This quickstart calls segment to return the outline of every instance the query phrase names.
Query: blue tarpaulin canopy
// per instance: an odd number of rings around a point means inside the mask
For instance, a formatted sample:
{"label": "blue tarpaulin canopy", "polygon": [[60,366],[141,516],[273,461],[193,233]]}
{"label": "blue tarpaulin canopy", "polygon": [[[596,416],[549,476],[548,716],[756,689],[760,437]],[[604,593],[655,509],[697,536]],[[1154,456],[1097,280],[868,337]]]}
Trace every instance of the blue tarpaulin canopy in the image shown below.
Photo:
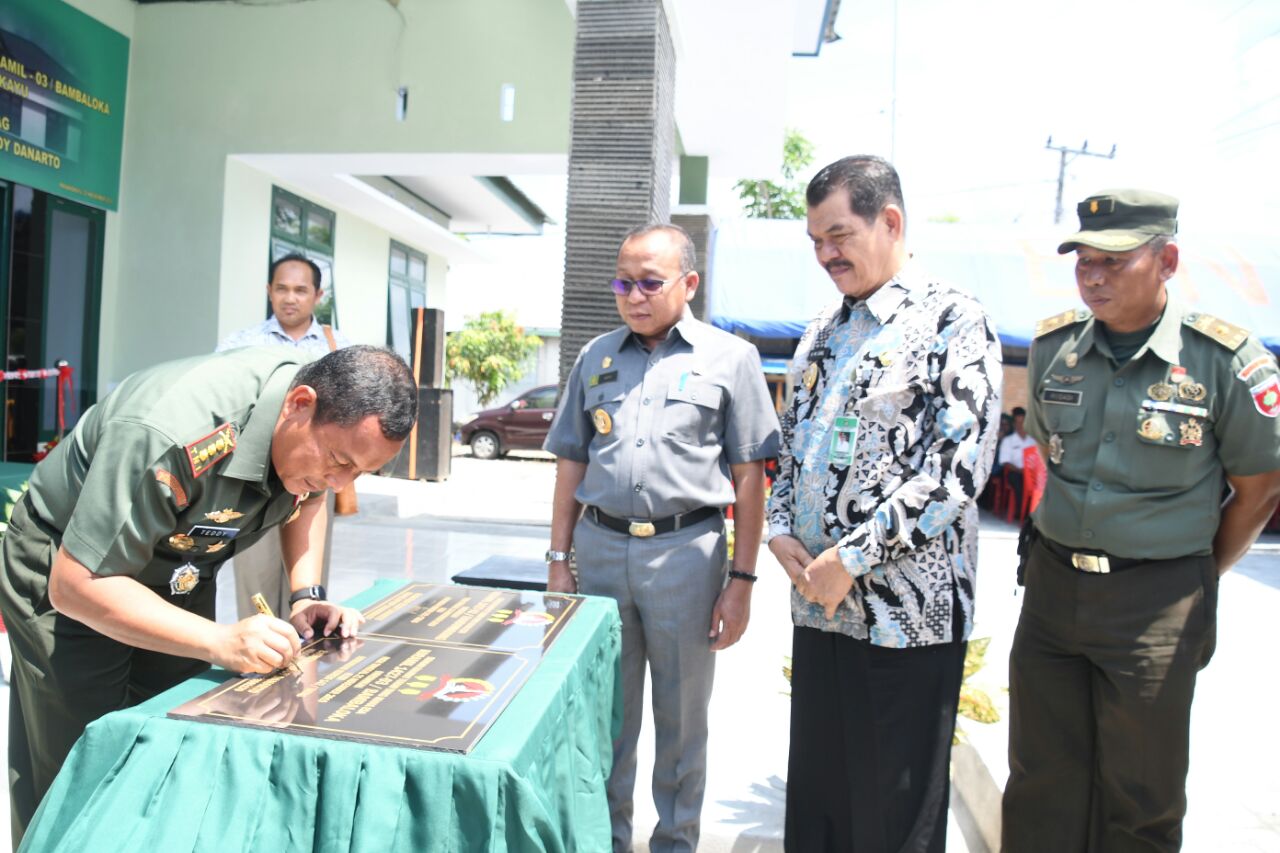
{"label": "blue tarpaulin canopy", "polygon": [[[934,275],[976,295],[992,316],[1003,344],[1016,347],[1029,346],[1036,320],[1081,305],[1074,280],[1074,255],[1058,256],[1056,246],[1072,230],[1069,226],[1051,231],[932,223],[908,223],[908,246],[917,262]],[[833,282],[815,260],[803,221],[742,219],[721,221],[714,236],[709,310],[711,322],[723,329],[769,338],[798,338],[810,320],[825,306],[839,298]],[[1194,307],[1251,330],[1274,352],[1280,353],[1280,249],[1270,243],[1208,239],[1179,235],[1181,266],[1169,285],[1171,292]]]}

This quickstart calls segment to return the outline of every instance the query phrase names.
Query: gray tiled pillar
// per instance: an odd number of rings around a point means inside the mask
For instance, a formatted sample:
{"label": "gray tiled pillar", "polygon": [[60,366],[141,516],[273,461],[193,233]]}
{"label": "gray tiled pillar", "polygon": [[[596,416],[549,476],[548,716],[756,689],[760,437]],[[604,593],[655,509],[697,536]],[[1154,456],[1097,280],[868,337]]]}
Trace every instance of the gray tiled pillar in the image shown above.
{"label": "gray tiled pillar", "polygon": [[566,255],[561,327],[560,376],[563,384],[582,346],[594,337],[621,324],[608,281],[613,277],[618,246],[624,233],[634,226],[668,219],[674,152],[674,91],[675,53],[661,0],[578,0],[566,228]]}
{"label": "gray tiled pillar", "polygon": [[704,322],[708,319],[708,305],[713,284],[710,253],[712,236],[714,227],[711,215],[704,213],[675,213],[670,218],[670,222],[683,228],[689,233],[695,249],[697,261],[696,270],[699,274],[700,285],[690,305],[693,315]]}

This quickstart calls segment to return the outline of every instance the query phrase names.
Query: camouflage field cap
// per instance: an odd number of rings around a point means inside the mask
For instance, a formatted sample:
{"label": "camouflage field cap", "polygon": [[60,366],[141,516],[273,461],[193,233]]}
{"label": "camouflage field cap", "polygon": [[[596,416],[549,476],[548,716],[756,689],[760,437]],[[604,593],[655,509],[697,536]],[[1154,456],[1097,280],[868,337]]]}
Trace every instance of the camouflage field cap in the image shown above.
{"label": "camouflage field cap", "polygon": [[1083,245],[1105,251],[1128,252],[1145,244],[1158,235],[1176,235],[1178,202],[1177,198],[1157,192],[1133,189],[1107,191],[1091,196],[1077,206],[1081,229],[1059,245],[1058,252],[1063,255]]}

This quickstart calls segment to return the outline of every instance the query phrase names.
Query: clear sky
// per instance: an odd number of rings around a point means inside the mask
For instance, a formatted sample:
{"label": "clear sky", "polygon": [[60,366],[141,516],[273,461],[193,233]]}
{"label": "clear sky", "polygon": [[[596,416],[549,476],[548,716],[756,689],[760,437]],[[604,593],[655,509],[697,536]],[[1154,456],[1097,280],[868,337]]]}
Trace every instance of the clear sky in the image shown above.
{"label": "clear sky", "polygon": [[[823,46],[820,57],[790,60],[787,120],[816,144],[815,169],[848,153],[874,153],[892,157],[902,175],[910,219],[954,218],[963,223],[1002,225],[1054,235],[1073,226],[1075,203],[1096,190],[1129,185],[1161,190],[1180,197],[1182,234],[1241,243],[1280,256],[1280,0],[1081,0],[1057,5],[1037,0],[897,0],[896,132],[892,136],[894,0],[843,0],[836,28],[842,40]],[[558,326],[560,290],[563,266],[564,177],[513,177],[559,224],[540,238],[498,238],[484,243],[498,264],[456,266],[451,273],[449,327],[491,304],[495,293],[530,326]],[[1106,152],[1116,144],[1116,158],[1079,157],[1068,166],[1062,227],[1052,225],[1059,155],[1044,148],[1050,134],[1056,143]],[[731,183],[742,175],[714,176],[710,203],[716,218],[736,216],[741,210]]]}
{"label": "clear sky", "polygon": [[[843,0],[835,29],[843,39],[824,46],[818,59],[792,59],[788,103],[789,122],[817,145],[815,168],[848,153],[890,154],[899,168],[911,213],[918,217],[954,216],[965,222],[1051,225],[1059,155],[1045,149],[1046,140],[1106,153],[1116,144],[1115,160],[1081,157],[1068,166],[1064,210],[1091,192],[1113,186],[1137,186],[1166,191],[1183,199],[1182,227],[1276,235],[1280,221],[1280,3],[1275,0],[1085,0],[1054,4],[1032,0],[981,0],[965,4],[943,0],[897,0],[896,133],[891,132],[894,98],[894,0]],[[715,207],[724,213],[728,181],[713,188]]]}

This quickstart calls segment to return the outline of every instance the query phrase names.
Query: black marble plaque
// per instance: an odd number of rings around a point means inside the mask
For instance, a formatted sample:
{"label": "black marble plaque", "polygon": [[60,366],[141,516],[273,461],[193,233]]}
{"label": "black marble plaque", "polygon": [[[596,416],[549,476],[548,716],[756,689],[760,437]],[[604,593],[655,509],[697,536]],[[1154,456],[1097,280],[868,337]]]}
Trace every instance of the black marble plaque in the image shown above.
{"label": "black marble plaque", "polygon": [[563,595],[434,584],[409,584],[363,610],[368,621],[357,639],[322,638],[305,645],[296,666],[264,677],[235,678],[171,711],[168,716],[396,745],[465,753],[470,751],[535,669],[541,657],[576,611],[580,599]]}

